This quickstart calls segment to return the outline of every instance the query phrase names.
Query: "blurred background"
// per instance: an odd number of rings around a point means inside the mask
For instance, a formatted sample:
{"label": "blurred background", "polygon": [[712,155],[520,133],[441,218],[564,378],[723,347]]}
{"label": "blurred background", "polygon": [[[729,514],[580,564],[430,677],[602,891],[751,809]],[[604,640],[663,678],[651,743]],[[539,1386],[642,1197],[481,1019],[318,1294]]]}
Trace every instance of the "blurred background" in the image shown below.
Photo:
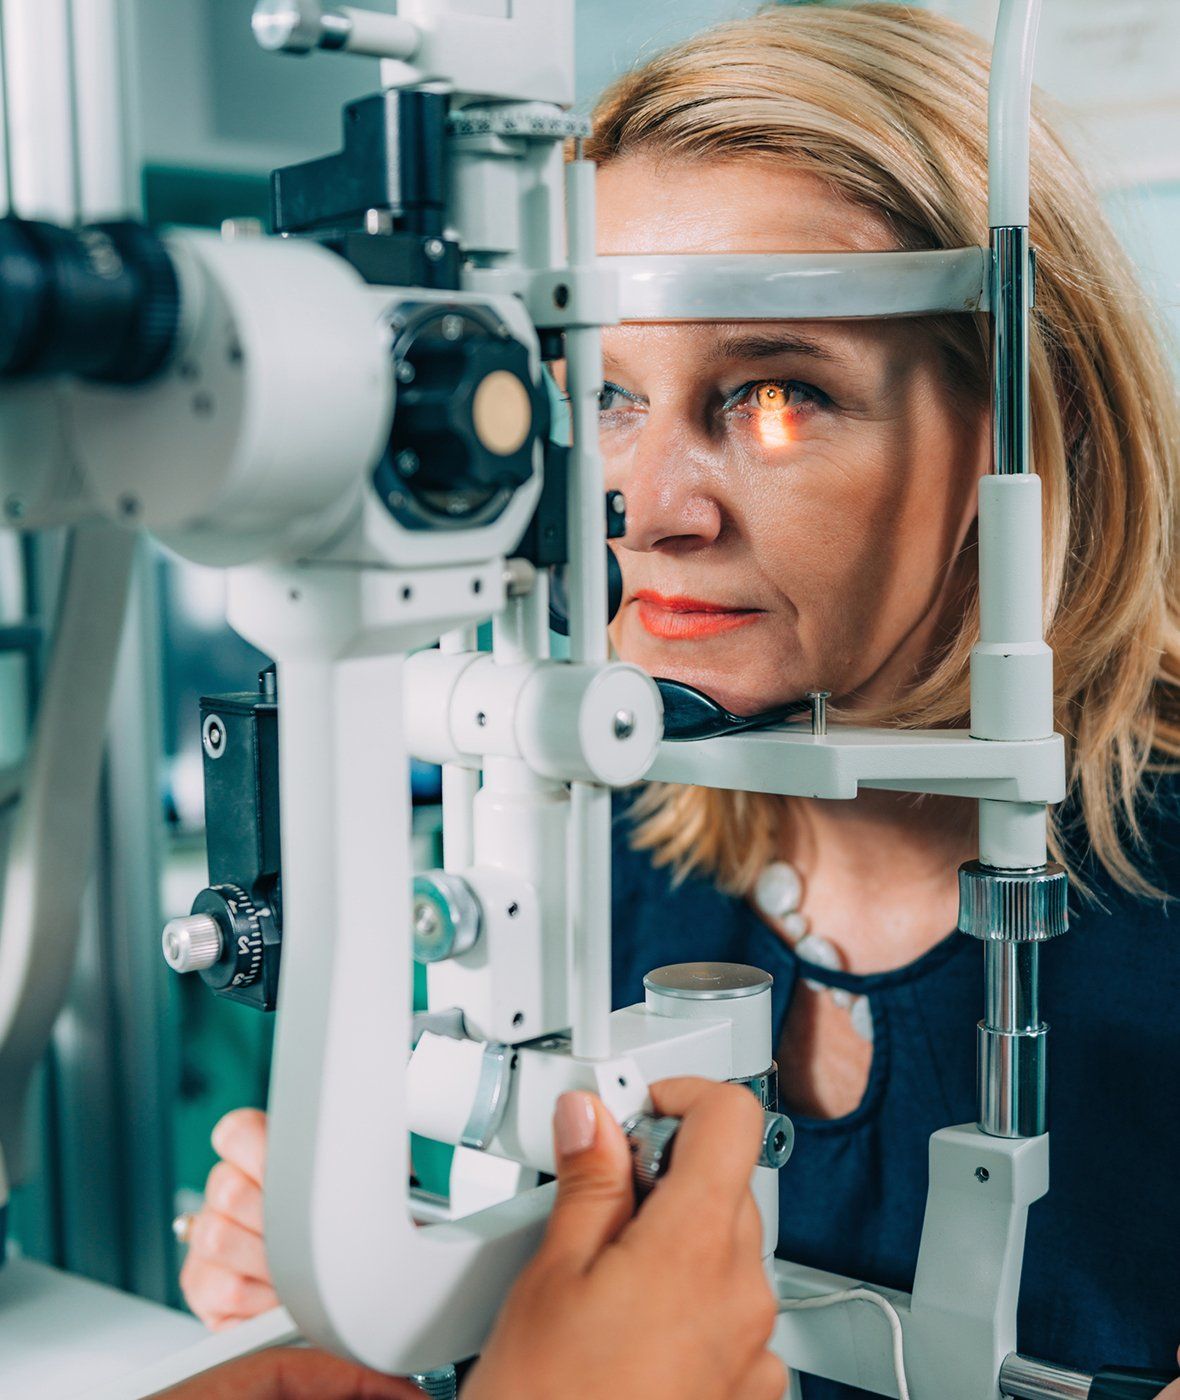
{"label": "blurred background", "polygon": [[[225,628],[222,577],[145,548],[121,660],[104,792],[104,850],[87,904],[84,943],[69,1006],[60,1020],[35,1101],[38,1168],[14,1199],[11,1236],[27,1254],[160,1301],[179,1302],[170,1218],[193,1202],[213,1161],[208,1132],[220,1115],[234,1106],[265,1103],[273,1020],[211,996],[199,980],[169,975],[158,950],[163,921],[186,911],[205,879],[199,696],[252,688],[264,659]],[[267,216],[267,171],[338,148],[341,104],[378,88],[377,63],[319,53],[299,59],[266,55],[251,41],[249,0],[122,0],[128,21],[124,60],[131,98],[128,125],[148,220],[217,227],[224,218]],[[1180,26],[1178,0],[1046,0],[1037,79],[1062,104],[1069,132],[1158,305],[1180,335]],[[613,77],[662,47],[704,26],[761,8],[744,0],[577,0],[578,97],[584,109]],[[2,619],[12,634],[0,665],[25,665],[35,686],[37,645],[19,625],[51,617],[58,558],[54,540],[20,543],[9,537],[0,542],[0,601],[14,593],[8,582],[22,575],[27,607]],[[439,815],[432,772],[417,772],[415,827],[423,865],[437,859]],[[991,35],[997,0],[930,0],[929,7]],[[27,721],[25,714],[0,717],[3,735],[19,733]],[[88,0],[45,0],[47,8],[86,4]]]}

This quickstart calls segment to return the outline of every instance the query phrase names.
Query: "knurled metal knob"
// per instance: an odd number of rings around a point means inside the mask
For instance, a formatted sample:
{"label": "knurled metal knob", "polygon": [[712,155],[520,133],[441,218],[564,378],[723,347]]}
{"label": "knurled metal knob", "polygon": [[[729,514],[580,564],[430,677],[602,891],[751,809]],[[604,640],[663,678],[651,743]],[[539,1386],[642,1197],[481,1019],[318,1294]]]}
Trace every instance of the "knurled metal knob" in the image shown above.
{"label": "knurled metal knob", "polygon": [[219,923],[210,915],[197,913],[173,919],[166,924],[162,937],[162,947],[166,962],[178,973],[201,971],[215,965],[223,952],[223,935]]}
{"label": "knurled metal knob", "polygon": [[668,1167],[676,1133],[682,1123],[679,1118],[639,1112],[621,1125],[631,1147],[633,1176],[637,1196],[642,1197],[648,1194]]}
{"label": "knurled metal knob", "polygon": [[1015,942],[1041,942],[1058,936],[1068,930],[1068,877],[1063,867],[1054,863],[1028,870],[1009,870],[990,867],[977,860],[960,866],[958,930],[980,939]]}

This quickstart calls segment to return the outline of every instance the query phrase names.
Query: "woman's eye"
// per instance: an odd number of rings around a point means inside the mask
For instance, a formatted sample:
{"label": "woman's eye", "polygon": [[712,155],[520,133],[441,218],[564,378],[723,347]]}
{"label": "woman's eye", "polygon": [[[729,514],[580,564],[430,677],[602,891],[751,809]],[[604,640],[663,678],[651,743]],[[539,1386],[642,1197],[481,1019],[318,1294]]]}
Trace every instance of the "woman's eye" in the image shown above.
{"label": "woman's eye", "polygon": [[775,381],[750,382],[730,396],[726,403],[725,408],[750,408],[761,414],[776,414],[783,413],[796,414],[828,402],[827,396],[813,386],[799,381]]}
{"label": "woman's eye", "polygon": [[639,402],[638,398],[620,386],[606,380],[599,394],[598,405],[600,413],[605,413],[622,408],[632,407]]}

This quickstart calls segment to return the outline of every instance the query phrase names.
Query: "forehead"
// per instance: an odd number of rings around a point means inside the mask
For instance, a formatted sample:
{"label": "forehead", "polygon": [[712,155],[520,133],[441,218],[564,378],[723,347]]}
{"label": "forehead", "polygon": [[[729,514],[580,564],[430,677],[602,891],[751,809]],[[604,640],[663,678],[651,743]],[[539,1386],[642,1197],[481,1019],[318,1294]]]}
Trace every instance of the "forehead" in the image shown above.
{"label": "forehead", "polygon": [[898,247],[884,218],[847,201],[815,176],[794,170],[775,160],[744,156],[729,159],[699,160],[631,155],[609,162],[597,176],[598,250],[602,255],[675,253],[758,252],[879,251]]}

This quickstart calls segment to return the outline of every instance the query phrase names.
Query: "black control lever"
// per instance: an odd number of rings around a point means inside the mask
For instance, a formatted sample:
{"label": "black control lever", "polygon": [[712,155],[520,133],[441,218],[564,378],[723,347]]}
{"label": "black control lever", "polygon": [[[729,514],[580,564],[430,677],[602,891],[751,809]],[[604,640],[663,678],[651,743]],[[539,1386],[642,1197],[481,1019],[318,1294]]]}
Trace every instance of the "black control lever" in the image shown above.
{"label": "black control lever", "polygon": [[1087,1400],[1155,1400],[1162,1390],[1178,1379],[1176,1373],[1167,1374],[1162,1372],[1136,1368],[1114,1367],[1105,1367],[1093,1376]]}
{"label": "black control lever", "polygon": [[1000,1393],[1007,1400],[1039,1400],[1051,1394],[1083,1397],[1087,1400],[1155,1400],[1165,1388],[1180,1378],[1176,1373],[1128,1367],[1105,1366],[1092,1376],[1013,1352],[1006,1358],[1001,1367],[999,1382]]}
{"label": "black control lever", "polygon": [[812,702],[807,699],[798,700],[748,716],[735,715],[699,689],[685,683],[666,678],[655,678],[664,703],[664,738],[673,741],[693,741],[775,726],[795,717],[812,713]]}

